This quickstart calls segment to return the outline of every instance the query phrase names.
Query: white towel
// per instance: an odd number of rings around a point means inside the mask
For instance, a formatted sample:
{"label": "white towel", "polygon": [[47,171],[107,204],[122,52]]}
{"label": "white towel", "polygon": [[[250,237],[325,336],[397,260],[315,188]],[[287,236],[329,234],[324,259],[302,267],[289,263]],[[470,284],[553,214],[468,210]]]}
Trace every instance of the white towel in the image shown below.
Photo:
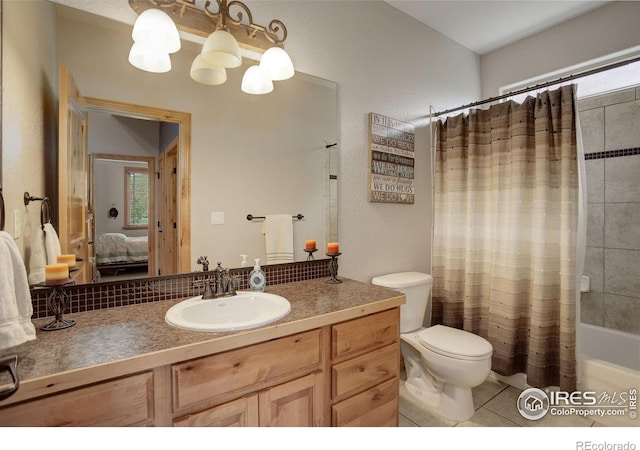
{"label": "white towel", "polygon": [[267,215],[265,218],[265,233],[266,255],[266,264],[290,263],[294,261],[293,238],[293,227],[291,215]]}
{"label": "white towel", "polygon": [[36,338],[35,328],[31,321],[33,310],[26,270],[22,257],[12,237],[4,231],[0,231],[0,349],[7,348],[18,345]]}
{"label": "white towel", "polygon": [[45,281],[45,265],[47,265],[47,255],[45,245],[45,235],[42,227],[37,227],[37,228],[32,238],[31,243],[28,270],[28,278],[29,284],[34,285]]}
{"label": "white towel", "polygon": [[58,236],[54,228],[51,223],[47,223],[43,225],[44,229],[45,239],[45,246],[47,258],[47,264],[57,264],[57,256],[61,255],[61,248]]}

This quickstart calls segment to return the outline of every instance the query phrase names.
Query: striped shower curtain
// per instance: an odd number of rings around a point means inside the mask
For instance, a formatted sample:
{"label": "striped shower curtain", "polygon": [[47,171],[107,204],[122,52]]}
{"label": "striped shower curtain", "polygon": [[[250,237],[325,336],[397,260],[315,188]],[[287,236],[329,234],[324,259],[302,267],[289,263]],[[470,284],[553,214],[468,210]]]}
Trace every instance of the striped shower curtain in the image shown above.
{"label": "striped shower curtain", "polygon": [[558,386],[564,390],[576,390],[576,252],[578,217],[578,173],[574,86],[565,86],[556,90],[543,92],[518,104],[513,101],[494,105],[487,110],[473,110],[437,123],[435,173],[432,322],[467,330],[486,338],[493,346],[492,371],[506,376],[525,372],[528,384],[537,387]]}

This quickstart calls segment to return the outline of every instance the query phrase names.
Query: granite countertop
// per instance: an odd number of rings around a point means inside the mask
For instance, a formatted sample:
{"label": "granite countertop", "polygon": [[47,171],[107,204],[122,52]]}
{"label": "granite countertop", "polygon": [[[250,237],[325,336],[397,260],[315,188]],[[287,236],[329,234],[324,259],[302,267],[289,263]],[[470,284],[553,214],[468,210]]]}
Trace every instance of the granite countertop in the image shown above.
{"label": "granite countertop", "polygon": [[266,287],[266,291],[286,297],[291,303],[291,312],[283,319],[259,328],[230,332],[192,332],[172,327],[165,322],[165,311],[182,300],[168,300],[66,315],[63,317],[76,320],[76,325],[67,329],[47,332],[39,328],[51,321],[51,317],[33,320],[37,331],[36,340],[0,351],[0,356],[19,355],[18,371],[21,384],[19,390],[7,400],[0,402],[0,406],[33,397],[105,379],[128,374],[268,340],[355,318],[404,304],[404,295],[396,291],[362,282],[346,279],[340,284],[327,284],[324,278]]}

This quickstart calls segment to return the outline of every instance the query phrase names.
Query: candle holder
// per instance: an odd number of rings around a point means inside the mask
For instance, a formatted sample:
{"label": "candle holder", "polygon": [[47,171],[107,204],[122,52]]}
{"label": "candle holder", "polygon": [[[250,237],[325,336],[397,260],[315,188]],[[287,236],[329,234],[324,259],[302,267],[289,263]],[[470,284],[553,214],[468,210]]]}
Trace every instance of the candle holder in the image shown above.
{"label": "candle holder", "polygon": [[338,268],[338,257],[342,254],[338,252],[339,253],[326,253],[332,259],[329,262],[329,266],[330,278],[326,280],[327,283],[332,284],[338,284],[344,282],[337,278]]}
{"label": "candle holder", "polygon": [[46,331],[53,331],[65,329],[75,325],[76,321],[72,319],[64,319],[63,314],[69,302],[69,294],[62,287],[76,283],[70,277],[68,281],[61,283],[44,283],[44,286],[53,288],[51,292],[47,297],[46,303],[49,310],[53,312],[55,316],[55,320],[41,327],[41,330]]}
{"label": "candle holder", "polygon": [[308,253],[308,257],[307,257],[306,261],[313,261],[314,259],[313,252],[314,254],[317,250],[317,248],[313,248],[315,249],[304,249],[304,251]]}

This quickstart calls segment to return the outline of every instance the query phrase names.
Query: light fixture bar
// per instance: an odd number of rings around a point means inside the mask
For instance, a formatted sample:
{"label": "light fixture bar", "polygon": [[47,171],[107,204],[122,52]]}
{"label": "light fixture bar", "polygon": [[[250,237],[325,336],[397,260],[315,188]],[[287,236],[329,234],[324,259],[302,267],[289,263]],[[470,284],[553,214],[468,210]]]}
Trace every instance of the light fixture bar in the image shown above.
{"label": "light fixture bar", "polygon": [[248,50],[261,53],[274,46],[282,46],[287,36],[287,30],[284,24],[278,19],[272,20],[267,27],[253,23],[252,15],[248,7],[242,2],[235,0],[228,2],[224,0],[215,0],[218,10],[210,11],[213,1],[207,1],[203,10],[196,8],[195,0],[128,0],[130,7],[139,15],[148,9],[160,8],[170,16],[179,30],[206,38],[217,29],[220,22],[224,22],[227,29],[236,39],[241,47]]}

